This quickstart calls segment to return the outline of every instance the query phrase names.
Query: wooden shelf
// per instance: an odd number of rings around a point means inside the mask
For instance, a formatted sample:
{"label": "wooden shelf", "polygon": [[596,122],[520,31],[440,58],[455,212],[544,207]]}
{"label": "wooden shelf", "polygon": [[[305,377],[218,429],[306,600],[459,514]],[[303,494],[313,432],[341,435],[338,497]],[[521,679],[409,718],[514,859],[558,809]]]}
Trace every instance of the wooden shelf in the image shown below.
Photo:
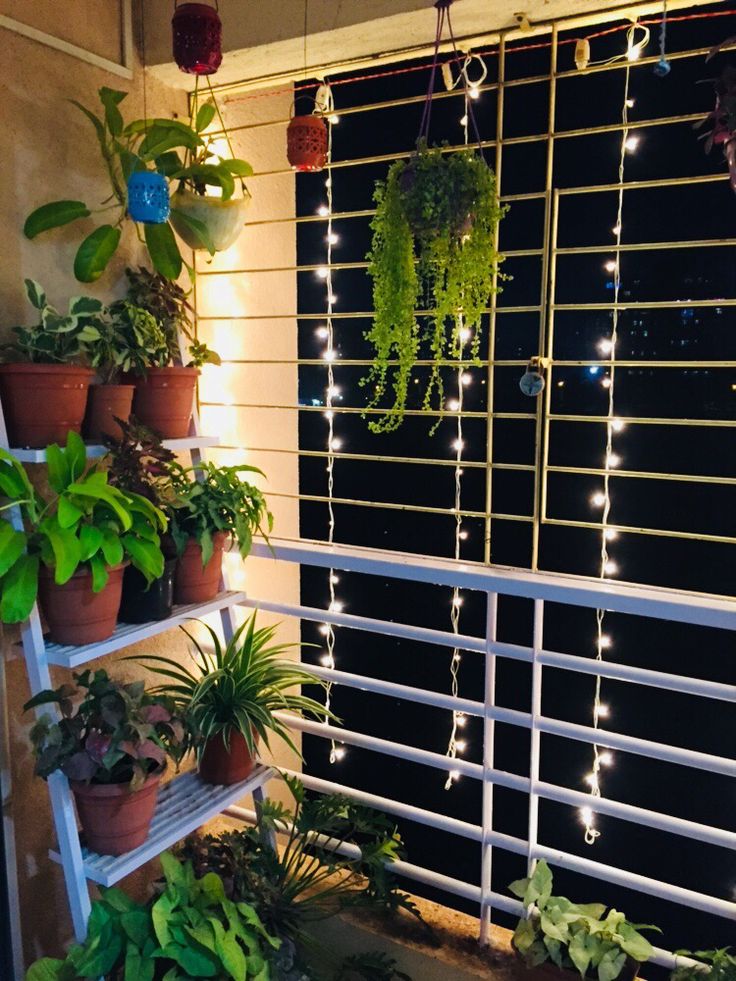
{"label": "wooden shelf", "polygon": [[142,624],[118,623],[112,636],[105,641],[81,646],[69,646],[50,643],[46,645],[46,654],[49,664],[70,668],[76,668],[92,660],[164,632],[191,618],[199,618],[238,604],[246,598],[246,593],[237,591],[224,591],[212,600],[206,603],[175,606],[170,617],[159,621],[152,621]]}
{"label": "wooden shelf", "polygon": [[[164,446],[175,452],[183,452],[217,446],[220,438],[208,436],[190,436],[177,439],[163,440]],[[46,461],[46,449],[10,448],[9,452],[21,462],[41,464]],[[104,456],[108,451],[106,447],[98,444],[86,444],[87,458],[94,458]]]}
{"label": "wooden shelf", "polygon": [[[98,855],[83,848],[83,868],[86,878],[106,887],[112,886],[244,797],[262,786],[276,774],[271,767],[259,765],[248,779],[232,786],[206,784],[194,771],[174,778],[161,788],[149,834],[145,842],[136,849],[121,856]],[[57,862],[61,861],[59,854],[51,850],[51,858]]]}

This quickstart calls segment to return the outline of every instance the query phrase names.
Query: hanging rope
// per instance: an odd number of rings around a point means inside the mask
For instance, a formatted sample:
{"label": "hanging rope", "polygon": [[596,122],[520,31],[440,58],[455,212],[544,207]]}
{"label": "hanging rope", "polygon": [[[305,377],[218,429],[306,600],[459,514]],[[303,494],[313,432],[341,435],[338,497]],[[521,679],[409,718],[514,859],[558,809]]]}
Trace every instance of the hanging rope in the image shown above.
{"label": "hanging rope", "polygon": [[667,4],[667,0],[663,0],[663,12],[660,27],[659,41],[660,49],[660,57],[658,62],[654,69],[654,73],[660,77],[664,77],[670,73],[671,66],[666,56],[667,12],[668,14]]}

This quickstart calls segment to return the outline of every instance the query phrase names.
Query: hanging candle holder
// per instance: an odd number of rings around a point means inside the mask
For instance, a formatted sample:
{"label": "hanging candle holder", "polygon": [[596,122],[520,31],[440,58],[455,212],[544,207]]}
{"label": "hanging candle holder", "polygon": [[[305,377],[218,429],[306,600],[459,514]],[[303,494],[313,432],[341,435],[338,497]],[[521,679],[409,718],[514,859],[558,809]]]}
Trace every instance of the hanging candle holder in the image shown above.
{"label": "hanging candle holder", "polygon": [[168,183],[159,172],[144,170],[134,172],[130,177],[127,184],[128,200],[128,213],[132,220],[148,224],[163,224],[168,220],[170,212],[170,203]]}
{"label": "hanging candle holder", "polygon": [[215,8],[203,3],[184,3],[179,6],[175,0],[175,9],[172,21],[173,45],[173,57],[179,68],[186,73],[197,75],[215,74],[222,62],[222,25],[219,15],[219,4]]}
{"label": "hanging candle holder", "polygon": [[[328,131],[326,123],[323,117],[314,113],[306,115],[295,115],[291,118],[287,130],[287,159],[292,168],[298,172],[318,172],[324,169],[327,161],[328,151]],[[294,103],[291,108],[296,108]]]}

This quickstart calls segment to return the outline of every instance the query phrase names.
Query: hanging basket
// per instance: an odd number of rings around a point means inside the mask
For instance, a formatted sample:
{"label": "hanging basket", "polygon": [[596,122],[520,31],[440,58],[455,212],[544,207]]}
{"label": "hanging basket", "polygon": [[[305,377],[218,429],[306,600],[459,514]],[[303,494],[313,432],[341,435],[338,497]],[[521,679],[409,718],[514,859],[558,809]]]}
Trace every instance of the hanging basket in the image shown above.
{"label": "hanging basket", "polygon": [[202,3],[185,3],[176,7],[172,20],[173,48],[173,57],[180,70],[189,74],[200,75],[214,74],[222,63],[222,25],[217,9]]}
{"label": "hanging basket", "polygon": [[227,250],[237,240],[244,226],[246,212],[251,200],[250,195],[245,188],[243,198],[234,198],[224,201],[220,198],[198,195],[186,189],[180,189],[173,194],[172,205],[171,223],[177,233],[188,246],[195,250],[200,250],[204,248],[201,241],[192,231],[191,226],[179,219],[179,213],[203,223],[208,230],[216,252]]}
{"label": "hanging basket", "polygon": [[327,162],[328,148],[328,132],[326,123],[321,116],[311,115],[296,115],[290,121],[287,131],[287,156],[289,164],[296,172],[318,172],[324,169]]}
{"label": "hanging basket", "polygon": [[137,171],[130,176],[127,187],[128,195],[128,212],[133,221],[149,224],[163,224],[168,220],[170,211],[170,204],[168,184],[165,178],[160,174],[152,171]]}

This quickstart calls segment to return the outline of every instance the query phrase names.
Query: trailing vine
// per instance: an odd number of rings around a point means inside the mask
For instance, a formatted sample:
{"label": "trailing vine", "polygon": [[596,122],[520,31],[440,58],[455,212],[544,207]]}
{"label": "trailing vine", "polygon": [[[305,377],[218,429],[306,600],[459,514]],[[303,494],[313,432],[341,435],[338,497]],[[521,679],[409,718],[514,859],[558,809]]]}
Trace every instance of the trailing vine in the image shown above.
{"label": "trailing vine", "polygon": [[422,403],[424,411],[437,413],[442,420],[444,387],[441,369],[446,361],[463,357],[464,329],[470,330],[470,358],[479,361],[482,316],[494,291],[495,272],[501,259],[495,247],[495,230],[506,209],[498,204],[495,175],[482,158],[472,151],[445,153],[442,147],[430,148],[421,140],[409,161],[397,160],[390,168],[386,180],[377,183],[374,198],[377,208],[372,224],[373,238],[368,270],[373,280],[374,320],[365,336],[374,348],[374,362],[361,383],[374,391],[368,408],[384,406],[388,394],[393,403],[378,420],[368,421],[371,432],[394,432],[403,422],[412,374],[423,345],[433,363]]}

